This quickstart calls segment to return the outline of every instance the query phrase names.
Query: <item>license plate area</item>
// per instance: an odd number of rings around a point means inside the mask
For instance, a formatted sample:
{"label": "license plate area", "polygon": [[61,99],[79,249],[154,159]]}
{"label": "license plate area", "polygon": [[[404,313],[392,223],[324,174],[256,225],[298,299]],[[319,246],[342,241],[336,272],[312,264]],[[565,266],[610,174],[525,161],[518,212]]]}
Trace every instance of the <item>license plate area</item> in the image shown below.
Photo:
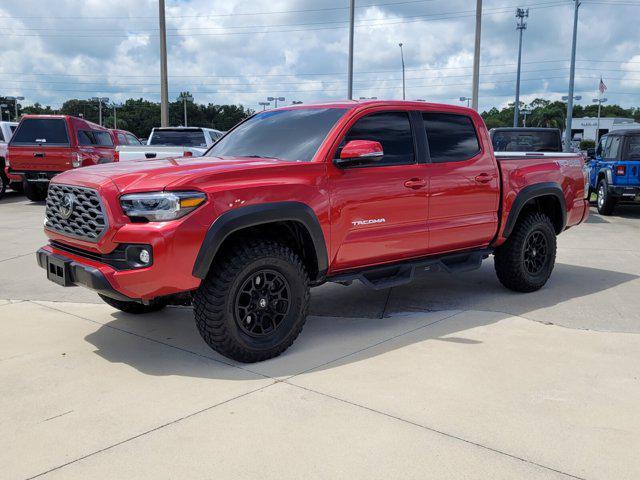
{"label": "license plate area", "polygon": [[73,285],[70,276],[70,261],[56,258],[51,256],[47,258],[47,278],[52,281],[62,286],[68,287]]}

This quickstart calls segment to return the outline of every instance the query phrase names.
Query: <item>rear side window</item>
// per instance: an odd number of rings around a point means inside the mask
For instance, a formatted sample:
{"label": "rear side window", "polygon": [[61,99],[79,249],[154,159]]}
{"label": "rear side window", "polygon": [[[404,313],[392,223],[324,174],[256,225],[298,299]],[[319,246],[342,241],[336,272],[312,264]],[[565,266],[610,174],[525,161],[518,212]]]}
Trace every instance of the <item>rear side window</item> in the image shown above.
{"label": "rear side window", "polygon": [[474,126],[470,118],[463,115],[440,113],[423,112],[423,120],[428,142],[431,160],[434,163],[456,162],[470,159],[480,152],[480,147]]}
{"label": "rear side window", "polygon": [[203,130],[193,130],[177,129],[175,130],[156,130],[152,133],[150,145],[179,146],[202,147],[206,147],[206,142]]}
{"label": "rear side window", "polygon": [[640,160],[640,135],[635,135],[629,137],[628,141],[627,154],[628,159],[633,160]]}
{"label": "rear side window", "polygon": [[411,164],[415,162],[414,143],[409,118],[407,112],[383,112],[385,113],[372,114],[359,119],[351,128],[345,137],[344,142],[355,140],[368,140],[380,142],[385,156],[381,160],[370,166],[381,166]]}
{"label": "rear side window", "polygon": [[113,140],[111,136],[108,132],[103,131],[87,130],[78,130],[78,141],[79,145],[94,146],[113,146]]}
{"label": "rear side window", "polygon": [[40,118],[27,118],[22,121],[12,139],[11,143],[17,145],[33,145],[37,144],[48,145],[69,145],[69,140],[65,121],[62,119]]}
{"label": "rear side window", "polygon": [[128,143],[127,138],[124,134],[118,133],[117,136],[119,144],[124,145],[125,145]]}

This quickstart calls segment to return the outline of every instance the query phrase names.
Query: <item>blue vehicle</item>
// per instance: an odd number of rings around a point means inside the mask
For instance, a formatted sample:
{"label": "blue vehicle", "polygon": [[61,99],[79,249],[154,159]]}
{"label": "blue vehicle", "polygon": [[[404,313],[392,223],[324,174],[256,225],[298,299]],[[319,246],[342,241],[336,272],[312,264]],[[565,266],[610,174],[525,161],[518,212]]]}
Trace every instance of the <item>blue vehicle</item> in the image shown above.
{"label": "blue vehicle", "polygon": [[640,203],[640,129],[636,130],[615,130],[602,137],[593,157],[588,161],[587,165],[589,176],[589,193],[597,193],[597,204],[598,212],[603,215],[611,215],[618,203],[627,202]]}

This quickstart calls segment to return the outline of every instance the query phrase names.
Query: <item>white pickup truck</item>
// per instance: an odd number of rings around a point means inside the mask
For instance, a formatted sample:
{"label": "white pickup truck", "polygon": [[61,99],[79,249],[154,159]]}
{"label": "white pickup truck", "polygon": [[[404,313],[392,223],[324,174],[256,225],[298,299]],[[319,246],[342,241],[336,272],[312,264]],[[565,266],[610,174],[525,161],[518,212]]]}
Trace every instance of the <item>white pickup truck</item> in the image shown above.
{"label": "white pickup truck", "polygon": [[9,179],[7,178],[5,170],[6,162],[7,145],[19,123],[17,122],[12,122],[0,121],[0,198],[3,196],[5,191],[9,184]]}
{"label": "white pickup truck", "polygon": [[153,128],[146,145],[139,146],[121,145],[116,148],[118,162],[142,159],[153,159],[184,156],[200,156],[225,133],[215,129],[195,127],[160,127]]}

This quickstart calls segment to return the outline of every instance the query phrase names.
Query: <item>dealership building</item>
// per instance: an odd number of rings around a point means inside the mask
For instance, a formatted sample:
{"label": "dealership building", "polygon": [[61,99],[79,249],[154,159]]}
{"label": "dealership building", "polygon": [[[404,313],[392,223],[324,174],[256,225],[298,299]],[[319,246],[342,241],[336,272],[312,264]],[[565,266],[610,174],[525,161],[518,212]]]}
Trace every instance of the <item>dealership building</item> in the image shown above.
{"label": "dealership building", "polygon": [[[598,121],[597,117],[586,117],[582,118],[573,118],[572,125],[572,139],[577,140],[590,139],[595,141],[598,127]],[[636,128],[640,128],[640,123],[635,123],[634,118],[606,117],[601,117],[599,124],[599,137],[613,130]]]}

